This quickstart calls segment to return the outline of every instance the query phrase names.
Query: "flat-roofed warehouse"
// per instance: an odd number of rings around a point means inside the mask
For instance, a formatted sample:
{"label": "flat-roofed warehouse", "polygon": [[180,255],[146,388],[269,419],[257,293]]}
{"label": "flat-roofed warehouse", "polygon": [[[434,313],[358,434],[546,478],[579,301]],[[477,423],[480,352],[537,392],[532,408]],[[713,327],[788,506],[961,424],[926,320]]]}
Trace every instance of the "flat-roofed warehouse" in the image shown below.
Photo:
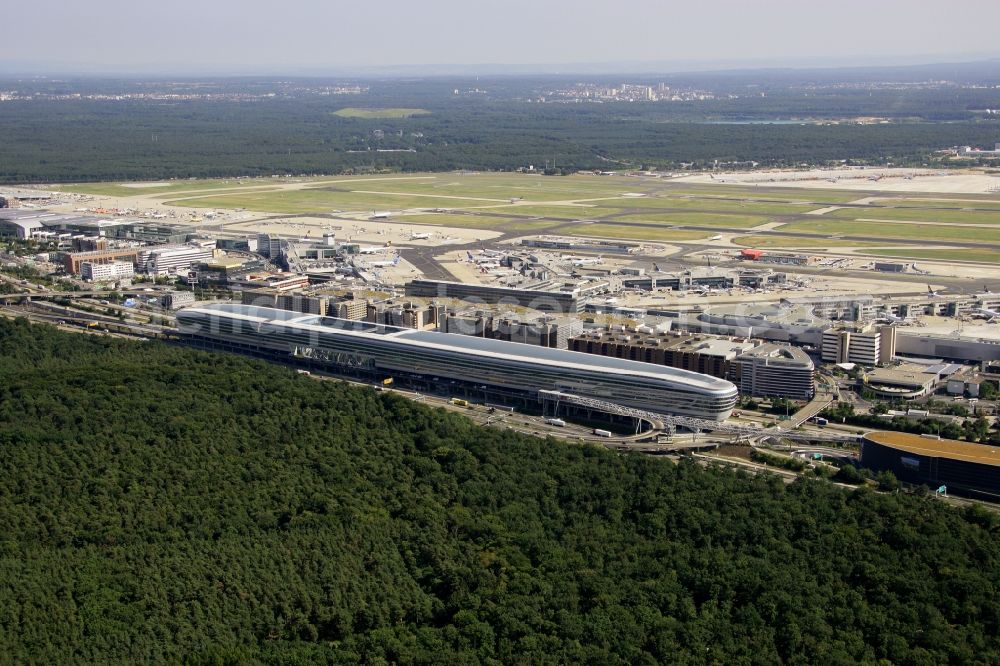
{"label": "flat-roofed warehouse", "polygon": [[876,431],[865,434],[862,442],[861,465],[875,471],[891,471],[903,482],[926,485],[936,489],[944,484],[950,493],[962,494],[995,501],[1000,500],[1000,447],[952,440],[931,438],[907,433],[884,431]]}
{"label": "flat-roofed warehouse", "polygon": [[407,376],[429,378],[438,386],[442,378],[477,385],[496,394],[519,396],[531,401],[540,401],[539,391],[557,391],[597,399],[652,412],[724,421],[730,414],[738,397],[736,387],[728,381],[684,370],[512,342],[445,333],[414,330],[246,305],[216,304],[183,309],[176,315],[181,335],[200,346],[282,358],[299,357],[374,378]]}

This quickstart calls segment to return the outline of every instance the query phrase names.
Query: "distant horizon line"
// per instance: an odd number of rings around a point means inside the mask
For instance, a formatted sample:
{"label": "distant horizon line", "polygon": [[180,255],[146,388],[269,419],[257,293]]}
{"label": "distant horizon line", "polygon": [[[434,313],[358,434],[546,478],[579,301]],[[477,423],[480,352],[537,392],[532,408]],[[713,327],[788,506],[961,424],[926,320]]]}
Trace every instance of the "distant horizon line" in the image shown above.
{"label": "distant horizon line", "polygon": [[189,65],[150,65],[124,70],[118,65],[97,64],[85,67],[76,64],[8,61],[0,69],[0,77],[66,77],[85,78],[108,77],[229,77],[238,78],[281,77],[367,77],[422,76],[431,78],[457,76],[605,75],[668,75],[739,72],[835,70],[875,70],[987,64],[1000,60],[999,53],[985,54],[864,56],[830,56],[696,60],[628,60],[603,62],[438,64],[346,65],[323,67],[288,66],[284,67],[235,65],[198,70]]}

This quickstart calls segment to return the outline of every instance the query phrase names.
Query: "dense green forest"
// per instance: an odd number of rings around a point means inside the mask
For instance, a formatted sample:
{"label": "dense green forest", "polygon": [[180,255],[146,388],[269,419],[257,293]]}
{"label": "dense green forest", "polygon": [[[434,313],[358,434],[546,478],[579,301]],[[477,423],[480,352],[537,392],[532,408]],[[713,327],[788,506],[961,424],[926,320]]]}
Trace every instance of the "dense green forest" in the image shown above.
{"label": "dense green forest", "polygon": [[845,490],[823,481],[795,481],[628,455],[477,427],[459,415],[418,405],[396,395],[301,376],[281,366],[154,343],[126,342],[0,319],[0,661],[12,663],[83,663],[188,661],[192,663],[741,664],[986,664],[1000,661],[1000,519],[980,509],[956,510],[934,499]]}
{"label": "dense green forest", "polygon": [[[564,169],[672,168],[753,161],[772,166],[836,163],[843,159],[863,163],[923,164],[935,150],[955,145],[991,146],[1000,139],[1000,122],[974,110],[1000,107],[1000,89],[812,89],[780,82],[764,86],[711,79],[707,82],[729,92],[712,99],[685,102],[573,104],[532,102],[547,90],[574,84],[571,80],[498,78],[490,80],[440,79],[373,81],[365,94],[325,96],[305,93],[323,82],[300,81],[291,93],[280,82],[236,79],[179,86],[162,82],[108,81],[27,83],[0,81],[0,89],[18,87],[25,97],[0,102],[0,125],[5,129],[0,151],[0,182],[90,181],[284,174],[322,174],[387,169],[408,171],[465,169],[508,170],[531,165]],[[343,107],[398,107],[424,109],[430,113],[402,119],[361,119],[333,115]],[[833,119],[871,115],[893,120],[888,124],[741,124],[778,119]],[[252,101],[210,98],[151,99],[127,96],[155,92],[256,96]],[[474,85],[489,88],[489,94],[468,96],[453,94]]]}

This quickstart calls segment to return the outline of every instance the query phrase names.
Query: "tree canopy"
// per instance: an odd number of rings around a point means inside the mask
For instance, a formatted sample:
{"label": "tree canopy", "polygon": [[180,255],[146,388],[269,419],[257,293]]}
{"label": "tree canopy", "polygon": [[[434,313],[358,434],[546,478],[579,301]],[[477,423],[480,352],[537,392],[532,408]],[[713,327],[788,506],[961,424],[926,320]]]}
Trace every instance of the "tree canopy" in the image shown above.
{"label": "tree canopy", "polygon": [[956,510],[933,499],[845,490],[823,481],[785,482],[777,477],[641,457],[476,426],[460,415],[415,404],[397,395],[299,375],[279,365],[171,346],[67,333],[18,321],[0,320],[0,645],[5,661],[24,663],[129,662],[254,663],[679,664],[1000,663],[1000,520],[982,509]]}
{"label": "tree canopy", "polygon": [[[537,104],[510,97],[468,100],[423,80],[411,87],[397,81],[365,98],[368,104],[427,108],[428,115],[387,119],[336,116],[345,101],[329,97],[276,98],[252,103],[194,100],[167,103],[146,100],[36,99],[0,103],[0,124],[5,130],[0,163],[0,183],[59,182],[347,173],[385,171],[507,170],[552,164],[551,174],[580,169],[710,167],[731,162],[778,167],[839,163],[922,165],[938,150],[956,145],[994,145],[1000,125],[996,120],[981,120],[967,110],[967,104],[999,104],[997,93],[956,98],[952,92],[932,91],[902,101],[898,94],[841,93],[823,98],[773,93],[766,97],[663,104]],[[758,124],[763,121],[789,117],[838,118],[843,115],[885,115],[895,119],[890,124]],[[224,89],[240,92],[246,82],[236,81]],[[718,118],[743,118],[731,124]]]}

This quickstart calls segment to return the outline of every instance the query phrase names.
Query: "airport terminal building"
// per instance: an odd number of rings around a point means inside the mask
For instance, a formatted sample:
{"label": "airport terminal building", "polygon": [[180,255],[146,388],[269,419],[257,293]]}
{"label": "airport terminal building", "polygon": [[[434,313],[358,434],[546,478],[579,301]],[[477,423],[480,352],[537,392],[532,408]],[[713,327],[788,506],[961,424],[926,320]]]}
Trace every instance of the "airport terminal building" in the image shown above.
{"label": "airport terminal building", "polygon": [[737,398],[737,389],[732,382],[685,370],[513,342],[410,329],[246,305],[217,304],[183,309],[176,314],[180,333],[191,343],[207,348],[242,352],[287,360],[302,359],[334,371],[375,379],[395,377],[423,377],[439,384],[450,382],[476,385],[496,399],[516,397],[541,403],[540,391],[555,391],[602,400],[655,413],[686,416],[722,421],[730,415]]}
{"label": "airport terminal building", "polygon": [[579,313],[583,311],[585,299],[608,290],[608,282],[602,281],[566,286],[551,280],[538,283],[529,288],[516,288],[482,284],[476,284],[422,279],[417,279],[405,284],[405,294],[410,297],[431,298],[451,298],[474,301],[485,304],[517,305],[545,312],[565,313]]}

